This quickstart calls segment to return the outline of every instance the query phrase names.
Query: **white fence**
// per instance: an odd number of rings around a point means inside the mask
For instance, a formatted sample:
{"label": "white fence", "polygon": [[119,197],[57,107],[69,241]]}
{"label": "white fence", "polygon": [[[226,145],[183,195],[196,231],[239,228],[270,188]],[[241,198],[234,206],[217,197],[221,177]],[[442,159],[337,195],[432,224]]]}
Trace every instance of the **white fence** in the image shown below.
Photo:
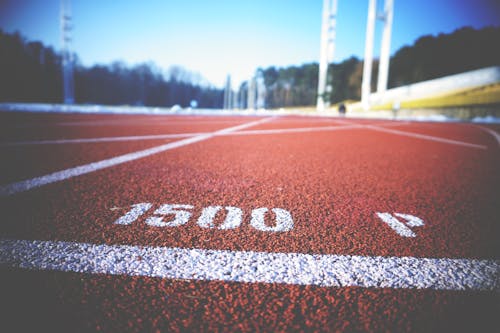
{"label": "white fence", "polygon": [[463,89],[467,89],[500,82],[500,66],[494,66],[462,73],[408,85],[387,90],[382,96],[376,93],[371,94],[370,99],[370,104],[373,105],[389,103],[396,101],[400,101],[416,99],[435,96],[444,94]]}

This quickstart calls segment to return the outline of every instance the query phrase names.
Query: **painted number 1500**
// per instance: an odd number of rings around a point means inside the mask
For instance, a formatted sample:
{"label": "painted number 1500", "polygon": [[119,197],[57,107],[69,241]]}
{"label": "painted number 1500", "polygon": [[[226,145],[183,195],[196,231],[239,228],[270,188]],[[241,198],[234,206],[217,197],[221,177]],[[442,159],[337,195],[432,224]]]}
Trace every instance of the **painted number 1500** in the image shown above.
{"label": "painted number 1500", "polygon": [[[220,206],[211,206],[203,208],[197,221],[197,225],[202,228],[216,228],[222,230],[234,229],[241,226],[243,218],[243,210],[237,207],[228,206],[224,207]],[[268,209],[266,207],[253,209],[251,213],[250,225],[257,230],[267,232],[285,232],[293,229],[293,221],[291,213],[285,209],[277,208]],[[150,226],[155,227],[176,227],[188,223],[192,216],[192,210],[195,206],[183,204],[164,204],[154,211],[152,215],[146,218],[145,223]],[[131,206],[131,210],[116,220],[113,224],[124,225],[129,225],[136,221],[139,217],[150,211],[153,205],[150,203],[139,203]],[[216,226],[214,222],[217,215],[223,212],[224,209],[226,212],[225,218],[222,224]],[[274,212],[274,222],[271,226],[265,223],[265,215]]]}

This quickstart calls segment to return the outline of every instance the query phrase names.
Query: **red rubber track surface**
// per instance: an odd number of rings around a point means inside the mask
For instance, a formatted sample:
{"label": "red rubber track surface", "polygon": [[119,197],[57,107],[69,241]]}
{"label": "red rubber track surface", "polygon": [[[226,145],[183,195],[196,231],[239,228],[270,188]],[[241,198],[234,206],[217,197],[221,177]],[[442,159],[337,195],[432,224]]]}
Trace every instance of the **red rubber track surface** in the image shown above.
{"label": "red rubber track surface", "polygon": [[[227,250],[402,257],[499,259],[500,146],[494,137],[475,125],[459,123],[399,123],[384,121],[325,118],[284,117],[239,131],[334,126],[367,125],[449,139],[486,146],[480,149],[381,132],[369,128],[299,133],[282,133],[220,136],[6,197],[0,199],[4,220],[0,226],[2,238]],[[489,292],[344,288],[196,281],[22,270],[3,267],[5,305],[14,304],[7,317],[18,318],[28,312],[42,325],[56,330],[161,331],[256,331],[444,331],[478,329],[499,323],[493,310],[499,306],[498,294]],[[2,114],[14,130],[3,134],[3,141],[143,135],[177,133],[211,132],[260,119],[253,117],[122,116],[35,114]],[[24,179],[170,142],[163,140],[122,142],[1,147],[0,156],[9,161],[2,168],[1,183]],[[173,228],[156,228],[144,224],[146,214],[129,226],[112,224],[135,203],[150,202],[156,208],[165,203],[194,205],[193,216],[187,224]],[[257,207],[284,208],[292,213],[295,228],[285,233],[264,233],[249,226],[250,211]],[[233,230],[203,229],[195,223],[204,206],[239,206],[245,213],[241,227]],[[378,218],[376,212],[413,214],[425,221],[425,225],[414,229],[417,238],[402,238]],[[221,224],[225,215],[218,214],[215,223]],[[25,131],[27,122],[36,130]],[[21,162],[29,167],[15,168]],[[498,126],[485,126],[498,131]]]}
{"label": "red rubber track surface", "polygon": [[213,131],[223,128],[237,125],[253,119],[249,117],[234,117],[230,119],[224,119],[219,117],[211,118],[204,118],[197,116],[173,116],[115,115],[98,115],[66,114],[62,115],[0,112],[0,138],[5,142],[10,142],[18,140],[39,140],[85,138],[127,136],[172,134],[183,133],[195,133],[207,131]]}
{"label": "red rubber track surface", "polygon": [[90,275],[66,273],[21,271],[11,270],[1,270],[4,283],[0,289],[8,307],[5,306],[3,328],[11,325],[18,331],[47,331],[76,332],[101,331],[107,332],[178,331],[249,331],[279,332],[284,331],[353,332],[492,332],[498,325],[498,295],[482,292],[473,292],[346,288],[325,288],[306,286],[289,286],[277,284],[250,284],[172,280],[137,277]]}
{"label": "red rubber track surface", "polygon": [[44,175],[56,171],[110,158],[115,156],[149,148],[173,141],[174,140],[152,140],[124,142],[88,143],[81,143],[61,145],[60,144],[9,146],[0,147],[0,156],[2,163],[0,166],[0,184],[6,184],[11,182]]}

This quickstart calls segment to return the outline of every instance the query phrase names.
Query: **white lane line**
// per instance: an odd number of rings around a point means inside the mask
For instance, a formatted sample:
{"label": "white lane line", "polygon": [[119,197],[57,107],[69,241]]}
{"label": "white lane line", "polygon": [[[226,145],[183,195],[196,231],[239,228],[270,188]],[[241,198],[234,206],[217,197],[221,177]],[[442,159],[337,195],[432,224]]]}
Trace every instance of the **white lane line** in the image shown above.
{"label": "white lane line", "polygon": [[449,139],[427,135],[414,133],[391,129],[389,129],[377,126],[369,125],[363,125],[365,128],[377,131],[404,136],[420,139],[443,143],[461,146],[478,149],[487,149],[487,146],[469,143],[466,142]]}
{"label": "white lane line", "polygon": [[356,125],[348,125],[344,126],[326,126],[318,127],[296,128],[279,129],[259,130],[250,130],[232,133],[228,135],[253,135],[272,134],[295,133],[310,132],[325,131],[329,131],[342,130],[349,129],[362,128],[362,126]]}
{"label": "white lane line", "polygon": [[84,243],[48,241],[14,240],[2,239],[0,243],[0,263],[13,267],[36,270],[49,270],[96,274],[142,276],[173,279],[226,281],[252,283],[278,283],[294,285],[313,285],[325,287],[346,287],[451,290],[480,290],[500,292],[500,260],[453,259],[443,258],[389,257],[308,254],[292,253],[274,253],[243,251],[212,250],[120,245],[99,245]]}
{"label": "white lane line", "polygon": [[407,125],[411,124],[410,122],[404,121],[394,121],[390,122],[385,122],[374,124],[373,123],[369,125],[373,125],[385,127],[395,127]]}
{"label": "white lane line", "polygon": [[483,126],[475,125],[473,126],[477,127],[493,136],[495,139],[498,145],[500,146],[500,134],[493,130],[489,128]]}
{"label": "white lane line", "polygon": [[217,135],[228,134],[236,131],[267,122],[275,118],[271,117],[250,122],[209,133],[203,134],[177,141],[139,151],[118,156],[112,158],[75,167],[59,171],[46,175],[22,181],[11,183],[6,185],[0,186],[0,196],[6,196],[30,190],[41,186],[60,181],[99,170],[117,165],[145,157],[162,152],[191,144],[209,139]]}
{"label": "white lane line", "polygon": [[164,119],[159,118],[155,119],[144,119],[140,120],[134,119],[106,120],[83,121],[67,122],[61,122],[49,124],[49,125],[62,126],[128,126],[132,124],[137,126],[168,125],[183,125],[187,124],[191,125],[196,124],[204,124],[208,123],[213,124],[233,123],[233,124],[238,122],[238,120],[191,120],[193,121],[182,119],[184,120],[180,120]]}
{"label": "white lane line", "polygon": [[[130,141],[156,140],[187,137],[211,134],[209,133],[180,133],[178,134],[152,135],[140,136],[109,137],[99,138],[64,139],[56,140],[24,141],[0,143],[0,146],[13,146],[32,145],[55,144],[68,144],[91,143],[113,142]],[[362,128],[358,125],[347,125],[343,126],[332,126],[314,127],[298,128],[280,129],[258,130],[251,130],[238,132],[222,133],[215,133],[214,136],[246,135],[260,135],[273,134],[294,133],[323,131],[332,131],[346,129]]]}
{"label": "white lane line", "polygon": [[153,135],[135,136],[109,137],[95,138],[64,139],[49,140],[29,141],[5,142],[0,144],[0,146],[11,146],[32,145],[55,144],[68,144],[91,143],[113,142],[132,141],[155,140],[189,137],[208,134],[210,133],[176,133],[174,134]]}

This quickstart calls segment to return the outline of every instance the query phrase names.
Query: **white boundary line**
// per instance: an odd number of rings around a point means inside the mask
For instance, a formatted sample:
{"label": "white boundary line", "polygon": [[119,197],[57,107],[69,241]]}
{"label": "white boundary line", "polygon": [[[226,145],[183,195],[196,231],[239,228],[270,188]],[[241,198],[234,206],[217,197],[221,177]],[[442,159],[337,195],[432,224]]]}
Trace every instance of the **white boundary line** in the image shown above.
{"label": "white boundary line", "polygon": [[192,125],[193,123],[200,124],[234,123],[239,121],[235,120],[191,120],[182,120],[172,119],[164,120],[160,118],[154,119],[143,119],[126,119],[104,120],[71,121],[67,122],[61,122],[53,123],[53,125],[58,126],[125,126],[134,125],[139,126],[164,125],[185,125],[187,124]]}
{"label": "white boundary line", "polygon": [[151,135],[135,136],[107,137],[97,138],[89,138],[67,139],[46,140],[32,141],[25,141],[9,142],[1,143],[0,146],[12,146],[33,145],[56,144],[68,144],[91,143],[113,142],[132,141],[155,140],[189,137],[208,134],[210,133],[176,133],[174,134]]}
{"label": "white boundary line", "polygon": [[479,128],[484,131],[488,133],[494,137],[498,145],[500,146],[500,134],[493,130],[489,128],[482,126],[478,125],[474,125],[474,126]]}
{"label": "white boundary line", "polygon": [[212,250],[120,245],[99,245],[84,243],[47,241],[9,240],[0,240],[0,263],[24,269],[61,271],[82,273],[139,276],[174,279],[223,281],[253,283],[279,283],[293,285],[313,285],[325,287],[352,287],[375,288],[453,290],[480,290],[500,292],[500,260],[490,260],[433,258],[361,256],[288,253],[274,253],[242,251]]}
{"label": "white boundary line", "polygon": [[246,128],[267,122],[275,118],[273,116],[259,120],[250,122],[209,133],[203,134],[177,141],[139,151],[134,152],[118,156],[108,159],[79,166],[59,171],[42,176],[1,186],[0,187],[0,196],[6,196],[30,190],[41,186],[60,181],[124,163],[162,152],[209,139],[217,135],[222,135],[234,132]]}
{"label": "white boundary line", "polygon": [[443,143],[461,146],[478,149],[483,149],[483,150],[487,149],[487,146],[469,143],[461,141],[449,139],[427,135],[390,129],[380,127],[371,125],[363,125],[365,128],[370,129],[377,131],[382,132],[393,134],[415,138],[426,140]]}
{"label": "white boundary line", "polygon": [[[153,140],[158,140],[167,139],[188,137],[208,134],[210,133],[176,133],[172,134],[153,135],[135,136],[112,137],[92,138],[66,139],[47,140],[7,142],[0,143],[0,147],[5,146],[41,145],[48,144],[70,144],[91,143],[114,142]],[[339,130],[364,128],[364,125],[353,124],[349,125],[341,124],[342,125],[330,126],[293,128],[279,129],[257,130],[251,130],[221,134],[215,134],[216,136],[249,135],[257,135],[278,134],[311,132],[324,131],[334,131]],[[399,126],[405,124],[393,123],[387,123],[382,126]]]}
{"label": "white boundary line", "polygon": [[230,133],[229,135],[252,135],[273,134],[299,133],[309,132],[328,131],[344,130],[351,129],[362,128],[362,126],[356,125],[347,125],[343,126],[328,126],[318,127],[296,128],[279,129],[259,130],[250,130],[238,132]]}
{"label": "white boundary line", "polygon": [[[111,137],[95,138],[65,139],[32,141],[22,141],[1,143],[0,146],[13,146],[32,145],[55,144],[69,144],[90,143],[113,142],[131,141],[154,140],[177,138],[196,136],[210,134],[212,133],[179,133],[175,134],[154,135],[136,136]],[[339,125],[337,126],[329,126],[315,127],[297,128],[258,130],[252,130],[236,132],[222,133],[214,133],[214,136],[250,135],[280,134],[287,133],[297,133],[323,131],[331,131],[347,129],[363,128],[359,125]]]}
{"label": "white boundary line", "polygon": [[[376,131],[405,136],[426,140],[443,143],[461,146],[471,148],[487,150],[487,146],[449,139],[428,135],[402,131],[399,130],[389,129],[371,124],[359,124],[359,126]],[[337,123],[348,125],[353,125],[352,121],[347,121],[339,119]],[[408,121],[401,124],[408,124]]]}

